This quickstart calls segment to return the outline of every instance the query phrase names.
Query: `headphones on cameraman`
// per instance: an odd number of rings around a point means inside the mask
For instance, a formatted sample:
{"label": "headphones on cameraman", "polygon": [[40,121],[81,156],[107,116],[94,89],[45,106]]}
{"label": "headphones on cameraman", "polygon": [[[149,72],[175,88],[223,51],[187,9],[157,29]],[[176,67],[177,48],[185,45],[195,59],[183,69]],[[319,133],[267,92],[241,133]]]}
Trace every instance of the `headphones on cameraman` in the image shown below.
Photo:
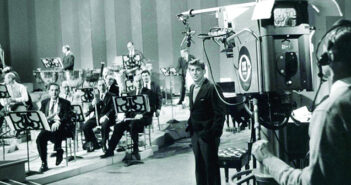
{"label": "headphones on cameraman", "polygon": [[[335,63],[335,58],[339,56],[338,54],[338,50],[335,46],[338,41],[339,43],[340,38],[344,36],[347,32],[351,34],[351,21],[344,19],[340,19],[324,34],[320,40],[317,45],[316,52],[315,52],[318,64],[319,67],[332,64],[334,61]],[[327,50],[318,57],[318,53],[320,46],[320,45],[327,36],[329,36],[327,44]],[[328,34],[333,33],[330,35]]]}

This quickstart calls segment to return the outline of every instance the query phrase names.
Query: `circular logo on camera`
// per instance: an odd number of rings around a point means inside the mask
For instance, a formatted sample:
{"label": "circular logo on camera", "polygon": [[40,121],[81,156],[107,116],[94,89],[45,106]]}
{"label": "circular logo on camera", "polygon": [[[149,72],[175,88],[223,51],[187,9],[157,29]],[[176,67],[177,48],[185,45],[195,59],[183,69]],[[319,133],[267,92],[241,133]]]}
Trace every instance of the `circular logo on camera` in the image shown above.
{"label": "circular logo on camera", "polygon": [[247,48],[243,46],[240,50],[239,53],[239,64],[238,69],[240,81],[241,86],[245,91],[249,90],[250,86],[251,86],[252,72],[252,65],[249,52]]}

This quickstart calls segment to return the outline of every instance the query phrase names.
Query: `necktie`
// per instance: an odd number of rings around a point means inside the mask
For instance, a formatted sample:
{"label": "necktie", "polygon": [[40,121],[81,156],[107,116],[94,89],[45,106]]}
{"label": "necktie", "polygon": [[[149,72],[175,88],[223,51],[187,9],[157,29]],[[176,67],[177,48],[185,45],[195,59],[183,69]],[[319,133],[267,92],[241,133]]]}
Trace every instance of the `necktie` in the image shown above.
{"label": "necktie", "polygon": [[49,110],[49,115],[52,115],[54,113],[54,109],[56,102],[57,101],[52,101],[51,106]]}

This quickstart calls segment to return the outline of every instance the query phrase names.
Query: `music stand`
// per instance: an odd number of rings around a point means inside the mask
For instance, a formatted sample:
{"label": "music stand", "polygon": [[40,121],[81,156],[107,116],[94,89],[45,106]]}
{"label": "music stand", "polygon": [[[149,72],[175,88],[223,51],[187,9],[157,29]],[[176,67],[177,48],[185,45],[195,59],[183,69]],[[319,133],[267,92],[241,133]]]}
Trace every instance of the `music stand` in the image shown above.
{"label": "music stand", "polygon": [[142,56],[139,54],[135,54],[131,57],[128,55],[124,55],[122,56],[123,64],[123,68],[126,69],[132,69],[136,67],[139,68],[141,67]]}
{"label": "music stand", "polygon": [[162,74],[166,77],[170,77],[170,82],[169,80],[170,86],[170,90],[171,98],[170,96],[171,102],[171,120],[170,120],[166,122],[172,124],[179,123],[179,121],[174,118],[173,97],[173,92],[174,80],[174,76],[175,76],[179,75],[176,73],[176,69],[173,67],[169,67],[167,68],[161,68],[160,70]]}
{"label": "music stand", "polygon": [[81,88],[79,89],[83,92],[83,96],[82,94],[81,99],[82,103],[88,103],[92,102],[92,101],[94,98],[93,90],[95,89],[91,88]]}
{"label": "music stand", "polygon": [[54,68],[59,69],[57,68],[61,69],[63,68],[63,64],[62,63],[61,58],[57,57],[49,57],[51,58],[47,57],[49,58],[42,58],[40,59],[45,68],[50,69],[56,69]]}
{"label": "music stand", "polygon": [[10,98],[9,91],[8,93],[7,86],[4,84],[0,84],[0,98]]}
{"label": "music stand", "polygon": [[74,115],[72,118],[72,122],[74,122],[75,126],[75,130],[74,134],[73,145],[74,145],[73,150],[74,156],[70,156],[68,157],[68,161],[72,161],[72,160],[76,161],[76,159],[83,159],[83,157],[79,156],[76,155],[77,150],[78,146],[78,129],[77,124],[80,123],[84,122],[85,120],[82,108],[80,105],[72,105],[72,107]]}
{"label": "music stand", "polygon": [[[150,106],[148,96],[144,94],[140,94],[142,95],[126,96],[113,96],[113,99],[114,109],[116,113],[126,113],[124,114],[131,113],[137,113],[150,112]],[[126,149],[126,153],[124,158],[123,161],[125,161],[128,166],[130,165],[143,163],[144,162],[138,160],[134,160],[131,154],[133,152],[128,152]],[[126,118],[122,121],[127,121],[136,120],[135,118]]]}
{"label": "music stand", "polygon": [[[10,98],[10,96],[8,92],[7,87],[5,84],[0,84],[0,98]],[[3,157],[5,161],[5,147],[3,143]],[[5,133],[0,134],[0,138],[3,138],[4,135],[8,133],[9,132],[5,132]],[[2,132],[2,129],[1,130]]]}
{"label": "music stand", "polygon": [[28,166],[28,170],[26,174],[28,176],[36,174],[40,173],[39,172],[33,171],[30,170],[29,149],[29,132],[32,130],[50,130],[50,127],[43,113],[39,111],[19,111],[17,112],[9,112],[8,115],[7,120],[11,129],[15,130],[18,132],[22,132],[24,131],[26,135],[27,153]]}

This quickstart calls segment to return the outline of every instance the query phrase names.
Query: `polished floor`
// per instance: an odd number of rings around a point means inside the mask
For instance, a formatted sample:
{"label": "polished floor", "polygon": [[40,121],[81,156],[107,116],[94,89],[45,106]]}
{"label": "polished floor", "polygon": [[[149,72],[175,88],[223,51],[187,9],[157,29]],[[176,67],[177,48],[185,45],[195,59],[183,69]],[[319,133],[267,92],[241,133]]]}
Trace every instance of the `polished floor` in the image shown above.
{"label": "polished floor", "polygon": [[[86,185],[90,184],[99,185],[115,184],[130,185],[190,185],[195,184],[194,170],[194,159],[192,151],[189,145],[191,140],[187,138],[178,141],[168,147],[162,148],[151,157],[145,160],[144,159],[144,164],[135,165],[126,167],[121,163],[94,170],[94,171],[53,183],[51,185],[66,185],[70,184],[75,185]],[[226,131],[221,138],[221,147],[229,147],[227,146],[241,147],[245,148],[246,144],[249,139],[249,130],[245,130],[234,134]],[[225,181],[223,169],[221,168],[222,184],[226,184]],[[234,174],[236,170],[232,169],[229,172],[230,176]]]}

